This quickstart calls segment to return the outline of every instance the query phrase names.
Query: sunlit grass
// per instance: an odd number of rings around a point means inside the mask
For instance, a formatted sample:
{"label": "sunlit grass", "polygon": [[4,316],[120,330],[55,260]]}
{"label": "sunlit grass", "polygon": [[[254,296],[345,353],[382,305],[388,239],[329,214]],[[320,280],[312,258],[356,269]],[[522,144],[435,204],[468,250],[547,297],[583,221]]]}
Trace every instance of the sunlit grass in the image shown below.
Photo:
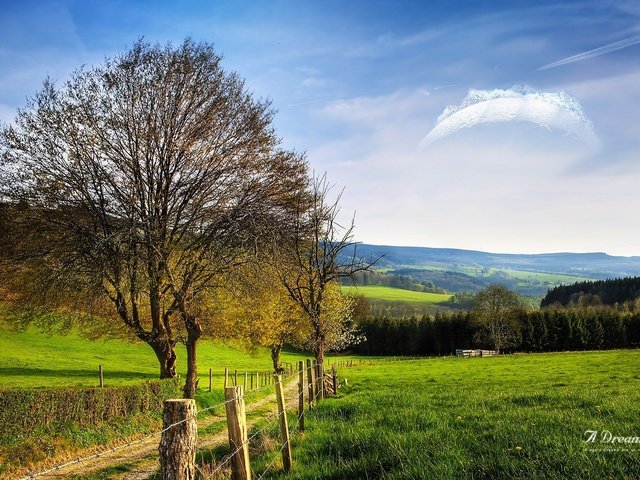
{"label": "sunlit grass", "polygon": [[[618,446],[618,451],[606,451],[607,445],[585,443],[586,430],[608,431],[621,436],[640,436],[637,420],[640,416],[640,351],[620,351],[507,356],[495,358],[471,359],[443,358],[343,369],[340,374],[349,378],[349,386],[341,389],[338,397],[327,399],[308,419],[306,433],[294,439],[294,470],[287,476],[274,469],[264,478],[343,479],[363,478],[406,479],[493,479],[640,478],[640,444]],[[273,452],[254,459],[254,471],[261,472],[274,456]]]}
{"label": "sunlit grass", "polygon": [[411,303],[417,303],[436,304],[449,301],[452,295],[446,294],[431,293],[423,292],[419,292],[397,288],[382,286],[344,286],[343,291],[353,294],[360,294],[373,300],[390,301],[395,301]]}

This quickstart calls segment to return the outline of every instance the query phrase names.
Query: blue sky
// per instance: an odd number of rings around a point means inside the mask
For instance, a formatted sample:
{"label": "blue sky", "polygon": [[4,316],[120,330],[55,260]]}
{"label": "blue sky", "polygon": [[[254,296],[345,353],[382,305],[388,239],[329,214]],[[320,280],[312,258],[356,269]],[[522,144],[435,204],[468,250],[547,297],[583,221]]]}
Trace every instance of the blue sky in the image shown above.
{"label": "blue sky", "polygon": [[[307,1],[2,1],[0,9],[0,120],[8,122],[47,75],[61,83],[79,65],[91,65],[125,49],[141,36],[152,42],[180,42],[187,36],[212,43],[225,58],[224,67],[238,72],[257,96],[271,98],[277,111],[276,125],[285,145],[306,152],[312,167],[345,189],[342,201],[345,218],[356,212],[357,238],[367,243],[453,247],[507,252],[598,251],[624,255],[640,255],[640,51],[640,1],[525,2],[520,1]],[[423,140],[438,123],[434,143]]]}

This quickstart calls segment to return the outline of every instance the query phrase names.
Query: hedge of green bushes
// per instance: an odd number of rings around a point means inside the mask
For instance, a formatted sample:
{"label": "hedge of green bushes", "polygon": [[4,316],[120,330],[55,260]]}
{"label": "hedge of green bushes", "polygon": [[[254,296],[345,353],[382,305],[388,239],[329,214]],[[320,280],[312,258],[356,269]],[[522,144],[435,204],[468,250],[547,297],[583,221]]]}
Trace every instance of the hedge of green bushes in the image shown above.
{"label": "hedge of green bushes", "polygon": [[54,435],[61,429],[71,424],[80,427],[94,426],[101,423],[142,413],[160,412],[164,399],[180,396],[178,380],[163,380],[142,383],[138,385],[100,388],[77,388],[73,387],[0,390],[0,444],[8,445],[20,441],[37,430],[41,433],[48,432]]}

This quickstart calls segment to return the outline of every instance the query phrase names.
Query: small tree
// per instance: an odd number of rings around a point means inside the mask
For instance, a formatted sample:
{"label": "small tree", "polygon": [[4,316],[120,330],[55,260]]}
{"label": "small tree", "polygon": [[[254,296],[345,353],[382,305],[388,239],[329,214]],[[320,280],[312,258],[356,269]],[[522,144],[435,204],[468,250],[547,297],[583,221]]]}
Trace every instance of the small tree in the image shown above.
{"label": "small tree", "polygon": [[521,337],[521,329],[516,313],[521,309],[523,304],[517,294],[500,285],[491,285],[478,293],[474,299],[472,311],[475,325],[478,329],[474,337],[475,342],[491,344],[498,355],[505,348],[518,344]]}
{"label": "small tree", "polygon": [[[246,253],[287,223],[293,195],[307,184],[306,161],[299,155],[282,149],[271,125],[273,114],[268,102],[253,100],[238,75],[225,73],[212,47],[187,40],[176,48],[137,42],[131,50],[92,69],[77,71],[60,89],[47,80],[44,87],[17,117],[15,124],[2,130],[0,146],[4,168],[0,199],[27,205],[23,241],[30,249],[18,260],[28,262],[38,281],[41,297],[50,307],[66,301],[65,291],[102,304],[110,302],[114,316],[133,334],[151,346],[159,360],[161,378],[175,376],[175,343],[180,336],[186,344],[188,365],[185,396],[194,396],[197,366],[196,346],[203,330],[197,314],[203,294],[217,286],[216,279],[246,259]],[[32,302],[35,297],[25,290],[24,300]]]}
{"label": "small tree", "polygon": [[205,328],[211,325],[226,338],[238,341],[250,349],[260,346],[270,348],[274,372],[282,372],[280,356],[284,344],[302,345],[307,335],[308,325],[301,309],[289,296],[287,291],[279,280],[279,273],[268,262],[257,260],[240,268],[223,279],[226,284],[225,291],[220,291],[222,299],[215,301],[215,311],[209,311],[210,321]]}
{"label": "small tree", "polygon": [[286,268],[281,270],[281,281],[291,297],[305,313],[310,325],[310,334],[306,344],[312,348],[317,363],[322,365],[326,350],[343,348],[356,339],[350,321],[351,314],[341,310],[344,315],[340,320],[328,312],[332,294],[336,303],[338,298],[333,293],[341,278],[352,277],[357,272],[369,270],[377,260],[367,261],[357,255],[357,245],[353,238],[355,225],[353,219],[347,227],[340,226],[338,221],[340,194],[334,202],[330,202],[328,197],[331,189],[324,174],[321,178],[315,178],[308,195],[300,195],[298,213],[293,222],[293,237],[281,243],[278,247],[280,251],[279,257],[286,263]]}

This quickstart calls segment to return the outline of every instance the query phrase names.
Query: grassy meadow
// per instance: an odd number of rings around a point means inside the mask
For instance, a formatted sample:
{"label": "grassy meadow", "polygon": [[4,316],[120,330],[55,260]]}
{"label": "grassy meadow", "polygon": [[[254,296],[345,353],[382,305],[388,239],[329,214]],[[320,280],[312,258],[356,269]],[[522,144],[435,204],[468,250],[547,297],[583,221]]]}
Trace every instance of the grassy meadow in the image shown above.
{"label": "grassy meadow", "polygon": [[[33,328],[23,331],[15,331],[0,321],[0,351],[4,352],[0,365],[0,388],[13,387],[96,386],[98,382],[98,366],[103,364],[105,385],[124,385],[158,378],[159,372],[155,355],[149,346],[141,342],[133,343],[122,340],[105,340],[91,341],[75,333],[64,335],[49,335]],[[241,346],[203,339],[198,349],[198,364],[201,375],[207,376],[206,383],[208,388],[208,369],[213,368],[214,385],[222,387],[224,367],[241,371],[266,371],[272,369],[270,354],[266,348],[259,348],[254,351],[249,351]],[[186,352],[182,344],[177,346],[178,370],[181,375],[186,375]],[[281,354],[283,361],[292,362],[302,358],[300,353],[285,351]],[[200,387],[204,386],[205,380],[201,379]]]}
{"label": "grassy meadow", "polygon": [[[311,479],[348,479],[363,478],[404,479],[551,479],[584,478],[619,479],[640,478],[640,444],[610,445],[599,441],[603,430],[622,437],[639,436],[640,400],[640,350],[503,356],[496,358],[438,358],[341,369],[342,376],[348,378],[349,386],[342,388],[337,397],[327,399],[307,417],[305,435],[295,435],[293,442],[294,468],[289,474],[282,473],[279,458],[264,478]],[[252,461],[254,472],[261,473],[277,456],[273,450]],[[598,432],[598,442],[585,442],[587,430]]]}
{"label": "grassy meadow", "polygon": [[430,304],[434,305],[449,301],[451,295],[434,293],[420,292],[384,286],[370,285],[368,286],[344,286],[342,291],[356,295],[363,295],[371,300],[375,300],[391,302],[417,303]]}
{"label": "grassy meadow", "polygon": [[[311,479],[345,479],[368,478],[399,479],[552,479],[581,478],[640,479],[640,444],[615,445],[585,442],[585,431],[610,432],[615,436],[630,437],[640,436],[638,425],[640,414],[640,350],[605,351],[504,356],[496,358],[461,358],[447,357],[393,362],[374,358],[372,364],[339,369],[340,376],[350,383],[308,415],[305,434],[292,434],[294,466],[290,474],[283,474],[278,456],[277,427],[266,430],[268,434],[252,452],[252,467],[257,476],[273,464],[264,478]],[[124,385],[158,377],[155,357],[147,345],[114,340],[93,342],[75,334],[50,336],[36,330],[17,332],[0,322],[0,346],[4,354],[0,369],[0,387],[11,388],[79,385],[96,386],[98,364],[104,365],[106,385]],[[260,348],[254,352],[212,341],[203,341],[199,353],[201,377],[198,401],[201,409],[222,400],[222,371],[225,366],[241,371],[270,369],[269,351]],[[94,431],[71,430],[55,440],[56,452],[107,444],[119,436],[158,429],[160,412],[151,412],[148,416]],[[23,446],[3,446],[0,455],[6,460],[28,454],[49,436],[30,440]],[[208,367],[214,368],[214,393],[206,393]],[[283,360],[292,362],[304,357],[299,352],[284,352]],[[180,373],[184,374],[184,351],[178,350]],[[216,458],[227,453],[228,447],[211,452]],[[295,415],[291,414],[291,430],[295,433]],[[265,391],[252,394],[249,400],[265,395]],[[218,432],[222,424],[209,427]]]}

